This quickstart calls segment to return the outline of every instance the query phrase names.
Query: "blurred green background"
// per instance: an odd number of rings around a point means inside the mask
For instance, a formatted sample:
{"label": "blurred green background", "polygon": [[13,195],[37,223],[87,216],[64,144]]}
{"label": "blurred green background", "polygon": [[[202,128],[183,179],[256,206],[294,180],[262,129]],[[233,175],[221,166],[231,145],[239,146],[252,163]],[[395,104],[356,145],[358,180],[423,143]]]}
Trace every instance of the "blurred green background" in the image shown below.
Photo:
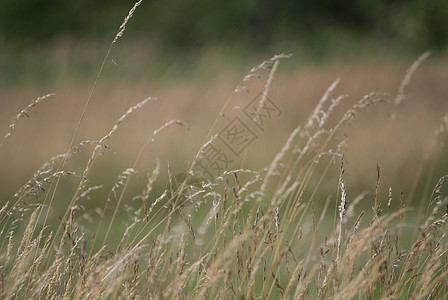
{"label": "blurred green background", "polygon": [[[242,44],[254,50],[265,50],[276,45],[298,45],[311,49],[310,53],[326,53],[336,40],[345,41],[358,45],[411,48],[411,52],[418,53],[429,48],[436,52],[446,48],[448,37],[448,2],[444,0],[389,0],[335,1],[331,0],[309,1],[286,0],[282,1],[267,0],[257,1],[216,1],[198,0],[194,1],[174,0],[165,1],[144,1],[135,13],[135,17],[128,25],[129,30],[125,35],[147,39],[165,50],[193,49],[217,45]],[[26,1],[4,0],[0,2],[0,36],[3,47],[11,47],[22,50],[37,44],[45,44],[55,39],[63,37],[101,39],[109,40],[116,32],[117,27],[135,1],[129,0],[88,1],[30,0]]]}
{"label": "blurred green background", "polygon": [[[126,28],[123,45],[113,47],[116,54],[123,57],[116,73],[131,80],[144,77],[154,79],[180,77],[218,72],[230,62],[232,67],[242,66],[241,62],[253,64],[275,53],[294,53],[294,61],[311,62],[380,56],[394,61],[401,60],[407,63],[426,50],[431,50],[434,56],[445,56],[448,42],[448,2],[444,0],[422,1],[418,0],[314,1],[297,1],[293,0],[277,1],[207,1],[203,0],[189,1],[178,0],[156,1],[146,0],[139,6]],[[134,0],[87,1],[30,0],[26,1],[4,0],[0,2],[0,87],[25,84],[50,85],[62,77],[72,80],[89,80],[96,75],[99,66],[93,62],[101,61],[108,46],[115,36],[122,21],[134,4]],[[106,77],[111,73],[105,72]]]}

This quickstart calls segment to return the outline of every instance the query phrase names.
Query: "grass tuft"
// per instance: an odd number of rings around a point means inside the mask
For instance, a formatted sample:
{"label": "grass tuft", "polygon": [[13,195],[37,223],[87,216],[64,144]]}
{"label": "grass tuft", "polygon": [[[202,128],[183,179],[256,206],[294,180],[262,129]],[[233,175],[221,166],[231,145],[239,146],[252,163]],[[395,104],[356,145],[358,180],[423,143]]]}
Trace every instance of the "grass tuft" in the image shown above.
{"label": "grass tuft", "polygon": [[[266,167],[254,170],[242,166],[224,169],[215,177],[202,176],[198,161],[220,137],[214,133],[215,121],[186,172],[177,175],[171,162],[167,162],[167,180],[163,175],[163,164],[154,156],[155,166],[142,181],[138,164],[146,148],[156,143],[156,137],[168,133],[167,128],[176,124],[190,133],[188,124],[175,118],[149,133],[133,163],[115,178],[109,176],[107,167],[99,163],[104,150],[113,152],[108,142],[137,111],[156,98],[148,98],[130,107],[104,136],[96,140],[85,140],[77,145],[73,143],[92,95],[88,99],[68,151],[50,158],[0,210],[0,298],[71,299],[309,299],[360,299],[447,298],[448,275],[448,209],[447,174],[436,180],[431,177],[425,179],[433,188],[423,195],[427,208],[415,210],[407,202],[406,191],[400,191],[399,199],[394,193],[399,187],[389,186],[385,195],[381,190],[386,171],[378,166],[371,187],[355,196],[346,179],[347,154],[346,127],[355,126],[358,118],[379,106],[389,103],[401,104],[406,97],[405,92],[417,68],[430,54],[425,52],[408,70],[395,96],[376,92],[369,93],[340,113],[341,104],[348,99],[347,95],[331,98],[341,80],[335,80],[326,91],[305,123],[297,125]],[[225,104],[218,117],[222,115],[234,95],[248,90],[249,80],[265,78],[255,116],[260,118],[272,89],[273,81],[281,61],[291,56],[281,54],[266,60],[250,70]],[[436,160],[446,141],[448,117],[444,116],[436,132]],[[11,133],[20,118],[28,115],[28,109],[52,95],[48,94],[35,100],[14,119],[0,145]],[[122,36],[127,23],[142,1],[138,1],[129,13],[112,43]],[[74,178],[70,182],[62,184],[64,178]],[[98,207],[89,206],[90,202],[102,204]]]}

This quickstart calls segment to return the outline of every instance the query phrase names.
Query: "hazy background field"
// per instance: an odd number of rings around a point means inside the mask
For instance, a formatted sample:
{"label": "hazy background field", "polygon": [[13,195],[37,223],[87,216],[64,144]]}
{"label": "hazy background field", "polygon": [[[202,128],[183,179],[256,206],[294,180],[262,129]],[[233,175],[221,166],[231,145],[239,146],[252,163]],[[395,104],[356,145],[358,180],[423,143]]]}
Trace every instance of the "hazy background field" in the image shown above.
{"label": "hazy background field", "polygon": [[[259,169],[267,165],[294,128],[304,122],[329,85],[338,77],[340,82],[332,97],[349,94],[340,107],[341,112],[364,95],[373,91],[390,93],[394,97],[407,69],[422,51],[431,50],[432,56],[420,67],[407,90],[408,98],[398,109],[392,104],[385,104],[361,115],[352,126],[347,128],[347,182],[356,192],[373,188],[376,176],[376,164],[381,165],[384,182],[396,189],[412,190],[414,179],[434,171],[430,181],[431,186],[447,168],[448,158],[441,158],[433,171],[420,169],[424,158],[431,150],[434,132],[448,108],[447,94],[448,70],[448,4],[444,1],[372,1],[357,4],[331,1],[311,2],[285,1],[281,4],[271,1],[216,4],[205,1],[187,2],[172,0],[165,3],[143,2],[127,25],[124,35],[112,48],[75,141],[99,139],[109,131],[117,119],[131,106],[149,96],[158,97],[162,100],[149,105],[126,122],[108,144],[116,153],[107,153],[101,158],[96,176],[112,184],[120,172],[132,165],[139,150],[154,130],[171,119],[179,119],[189,123],[190,133],[179,127],[172,127],[147,149],[137,168],[143,176],[152,169],[158,157],[164,170],[169,160],[175,173],[185,172],[216,118],[219,120],[215,132],[227,123],[219,114],[225,102],[251,67],[274,54],[293,53],[293,57],[282,62],[273,83],[269,97],[281,108],[282,113],[247,150],[243,158],[231,166]],[[1,202],[5,202],[49,157],[67,150],[102,62],[123,18],[134,2],[116,1],[77,2],[39,1],[31,2],[3,1],[0,7],[0,134],[5,134],[14,117],[34,98],[50,93],[56,94],[30,111],[30,117],[19,120],[13,133],[0,148]],[[241,104],[248,103],[260,88],[255,81],[252,93],[240,99]],[[392,121],[395,113],[400,117]]]}

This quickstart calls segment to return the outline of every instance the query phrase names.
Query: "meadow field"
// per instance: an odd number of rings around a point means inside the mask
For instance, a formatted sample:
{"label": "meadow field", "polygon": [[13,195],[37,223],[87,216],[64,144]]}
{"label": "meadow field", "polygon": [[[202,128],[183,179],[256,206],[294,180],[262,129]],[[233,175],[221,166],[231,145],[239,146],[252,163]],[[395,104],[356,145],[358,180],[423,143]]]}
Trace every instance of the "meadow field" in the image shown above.
{"label": "meadow field", "polygon": [[183,61],[159,59],[143,44],[120,45],[121,30],[112,44],[92,48],[85,44],[76,48],[70,41],[37,50],[20,61],[8,63],[12,76],[1,74],[0,110],[0,299],[445,299],[448,294],[448,151],[448,103],[447,99],[448,55],[425,52],[418,57],[377,55],[340,57],[315,62],[291,53],[275,54],[271,57],[224,55],[213,50]]}

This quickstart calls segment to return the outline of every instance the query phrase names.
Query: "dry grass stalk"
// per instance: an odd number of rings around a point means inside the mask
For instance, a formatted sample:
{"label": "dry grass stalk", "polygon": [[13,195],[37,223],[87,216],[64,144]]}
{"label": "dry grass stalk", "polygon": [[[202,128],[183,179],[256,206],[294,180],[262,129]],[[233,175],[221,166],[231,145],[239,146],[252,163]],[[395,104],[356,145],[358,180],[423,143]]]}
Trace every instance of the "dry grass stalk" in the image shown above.
{"label": "dry grass stalk", "polygon": [[[403,235],[409,233],[404,217],[404,193],[400,195],[400,210],[390,213],[393,187],[389,188],[387,214],[380,216],[380,167],[375,185],[373,220],[364,227],[362,219],[367,213],[355,213],[355,206],[360,204],[369,192],[363,192],[348,205],[346,182],[343,177],[344,165],[340,169],[339,181],[333,183],[340,202],[335,209],[334,220],[328,220],[330,201],[334,196],[323,195],[321,188],[338,156],[343,158],[344,144],[336,135],[341,126],[352,122],[357,114],[378,103],[388,101],[389,96],[379,93],[368,94],[357,103],[334,125],[329,117],[346,95],[328,101],[339,80],[336,80],[325,93],[305,125],[296,127],[264,173],[245,169],[227,170],[212,182],[199,184],[190,194],[187,180],[178,188],[176,179],[168,165],[168,187],[164,190],[158,187],[159,161],[139,195],[130,199],[142,199],[141,208],[128,207],[131,221],[127,223],[118,245],[106,252],[106,246],[96,249],[95,236],[100,235],[105,246],[108,236],[117,226],[117,216],[130,191],[127,186],[131,174],[139,174],[135,166],[126,169],[113,184],[108,197],[118,199],[112,217],[108,219],[107,208],[100,211],[101,220],[108,220],[106,235],[99,226],[91,232],[74,211],[79,199],[90,197],[102,184],[85,189],[87,176],[102,149],[108,149],[105,143],[134,112],[153,98],[147,99],[130,108],[101,140],[94,142],[95,148],[84,170],[80,184],[60,223],[63,232],[44,236],[45,225],[34,238],[40,219],[41,206],[32,212],[20,243],[16,246],[17,225],[21,220],[11,222],[14,204],[4,206],[0,211],[1,236],[5,235],[0,262],[0,293],[3,298],[24,298],[51,299],[64,298],[83,299],[98,298],[136,299],[145,297],[150,299],[181,298],[201,299],[268,298],[298,299],[302,298],[337,299],[365,298],[446,297],[448,245],[445,232],[448,220],[447,198],[444,194],[446,176],[441,178],[433,190],[428,213],[415,240],[404,240]],[[52,159],[37,172],[30,183],[18,193],[19,199],[24,199],[28,190],[43,188],[43,183],[52,184],[55,178],[77,174],[56,167],[55,162],[73,157],[87,141]],[[262,69],[270,69],[260,106],[265,101],[280,60],[287,57],[280,54],[250,70],[239,89]],[[151,144],[160,132],[172,125],[180,125],[188,130],[187,123],[172,119],[155,131],[146,144]],[[112,44],[123,34],[126,24],[142,1],[138,1],[129,12]],[[416,67],[412,66],[399,90],[398,103]],[[270,197],[268,187],[275,175],[280,178]],[[187,201],[195,204],[193,208],[186,207]],[[212,136],[199,152],[217,136]],[[321,197],[328,199],[322,208]],[[447,131],[443,124],[439,134]],[[417,66],[426,57],[420,57]],[[195,176],[192,171],[186,176]],[[95,238],[89,239],[90,232]]]}
{"label": "dry grass stalk", "polygon": [[[239,93],[243,91],[247,91],[248,89],[246,85],[253,78],[260,78],[260,75],[258,73],[260,70],[271,69],[271,70],[278,67],[278,62],[282,59],[286,59],[291,57],[291,54],[286,55],[284,54],[278,54],[280,55],[275,55],[271,58],[264,61],[258,65],[252,68],[242,81],[237,87],[234,91],[234,92]],[[270,73],[270,78],[266,84],[267,89],[269,89],[270,83],[268,85],[268,82],[272,81],[272,78],[275,73],[275,69],[274,71]]]}
{"label": "dry grass stalk", "polygon": [[153,135],[150,141],[152,143],[154,142],[157,135],[164,130],[170,127],[174,124],[177,125],[178,125],[184,128],[190,133],[190,131],[189,127],[187,123],[180,120],[170,120],[160,127],[158,129],[154,130]]}
{"label": "dry grass stalk", "polygon": [[339,221],[337,229],[338,234],[337,237],[337,260],[341,259],[340,258],[340,250],[342,235],[342,227],[347,210],[347,205],[346,194],[347,196],[345,185],[343,181],[341,175],[340,183],[341,197],[341,201],[339,207],[338,205],[339,213]]}
{"label": "dry grass stalk", "polygon": [[306,124],[306,129],[308,130],[312,128],[315,123],[319,124],[319,128],[323,126],[320,115],[325,115],[323,108],[325,103],[326,103],[330,96],[330,95],[334,90],[337,86],[339,84],[340,80],[338,77],[328,88],[318,103],[313,112],[309,118]]}
{"label": "dry grass stalk", "polygon": [[[262,96],[258,104],[257,110],[255,115],[253,119],[254,122],[256,122],[256,119],[260,117],[260,114],[265,104],[271,85],[275,74],[280,63],[278,59],[275,59],[264,88],[262,94]],[[289,56],[285,56],[284,58],[289,58]]]}
{"label": "dry grass stalk", "polygon": [[16,124],[19,120],[21,118],[25,117],[29,118],[29,110],[45,100],[50,97],[56,95],[53,93],[51,93],[37,98],[31,101],[31,103],[25,108],[21,110],[19,114],[15,117],[12,123],[10,124],[7,132],[3,138],[0,143],[0,148],[6,138],[10,137],[15,128]]}
{"label": "dry grass stalk", "polygon": [[431,51],[426,51],[418,57],[416,61],[410,66],[406,73],[406,74],[401,83],[396,97],[393,102],[397,105],[400,105],[406,98],[406,89],[409,85],[411,80],[419,66],[431,55]]}
{"label": "dry grass stalk", "polygon": [[382,274],[380,270],[382,264],[385,262],[386,258],[381,258],[378,262],[371,265],[365,266],[369,269],[364,270],[364,272],[359,272],[359,274],[339,291],[334,295],[334,299],[351,299],[358,295],[365,295],[366,291],[370,289],[381,276]]}
{"label": "dry grass stalk", "polygon": [[213,284],[220,276],[218,271],[225,263],[229,258],[233,256],[236,250],[240,245],[240,243],[244,241],[250,236],[249,233],[246,233],[234,238],[229,244],[226,249],[223,249],[223,252],[218,255],[214,261],[207,270],[206,275],[204,278],[204,282],[201,289],[199,294],[199,298],[205,298],[208,288],[213,285]]}
{"label": "dry grass stalk", "polygon": [[126,25],[132,17],[136,10],[138,6],[140,6],[143,1],[144,0],[139,0],[141,1],[136,2],[129,12],[127,16],[125,18],[122,24],[120,25],[119,30],[119,31],[112,42],[112,44],[115,44],[120,37],[122,37],[126,27]]}

